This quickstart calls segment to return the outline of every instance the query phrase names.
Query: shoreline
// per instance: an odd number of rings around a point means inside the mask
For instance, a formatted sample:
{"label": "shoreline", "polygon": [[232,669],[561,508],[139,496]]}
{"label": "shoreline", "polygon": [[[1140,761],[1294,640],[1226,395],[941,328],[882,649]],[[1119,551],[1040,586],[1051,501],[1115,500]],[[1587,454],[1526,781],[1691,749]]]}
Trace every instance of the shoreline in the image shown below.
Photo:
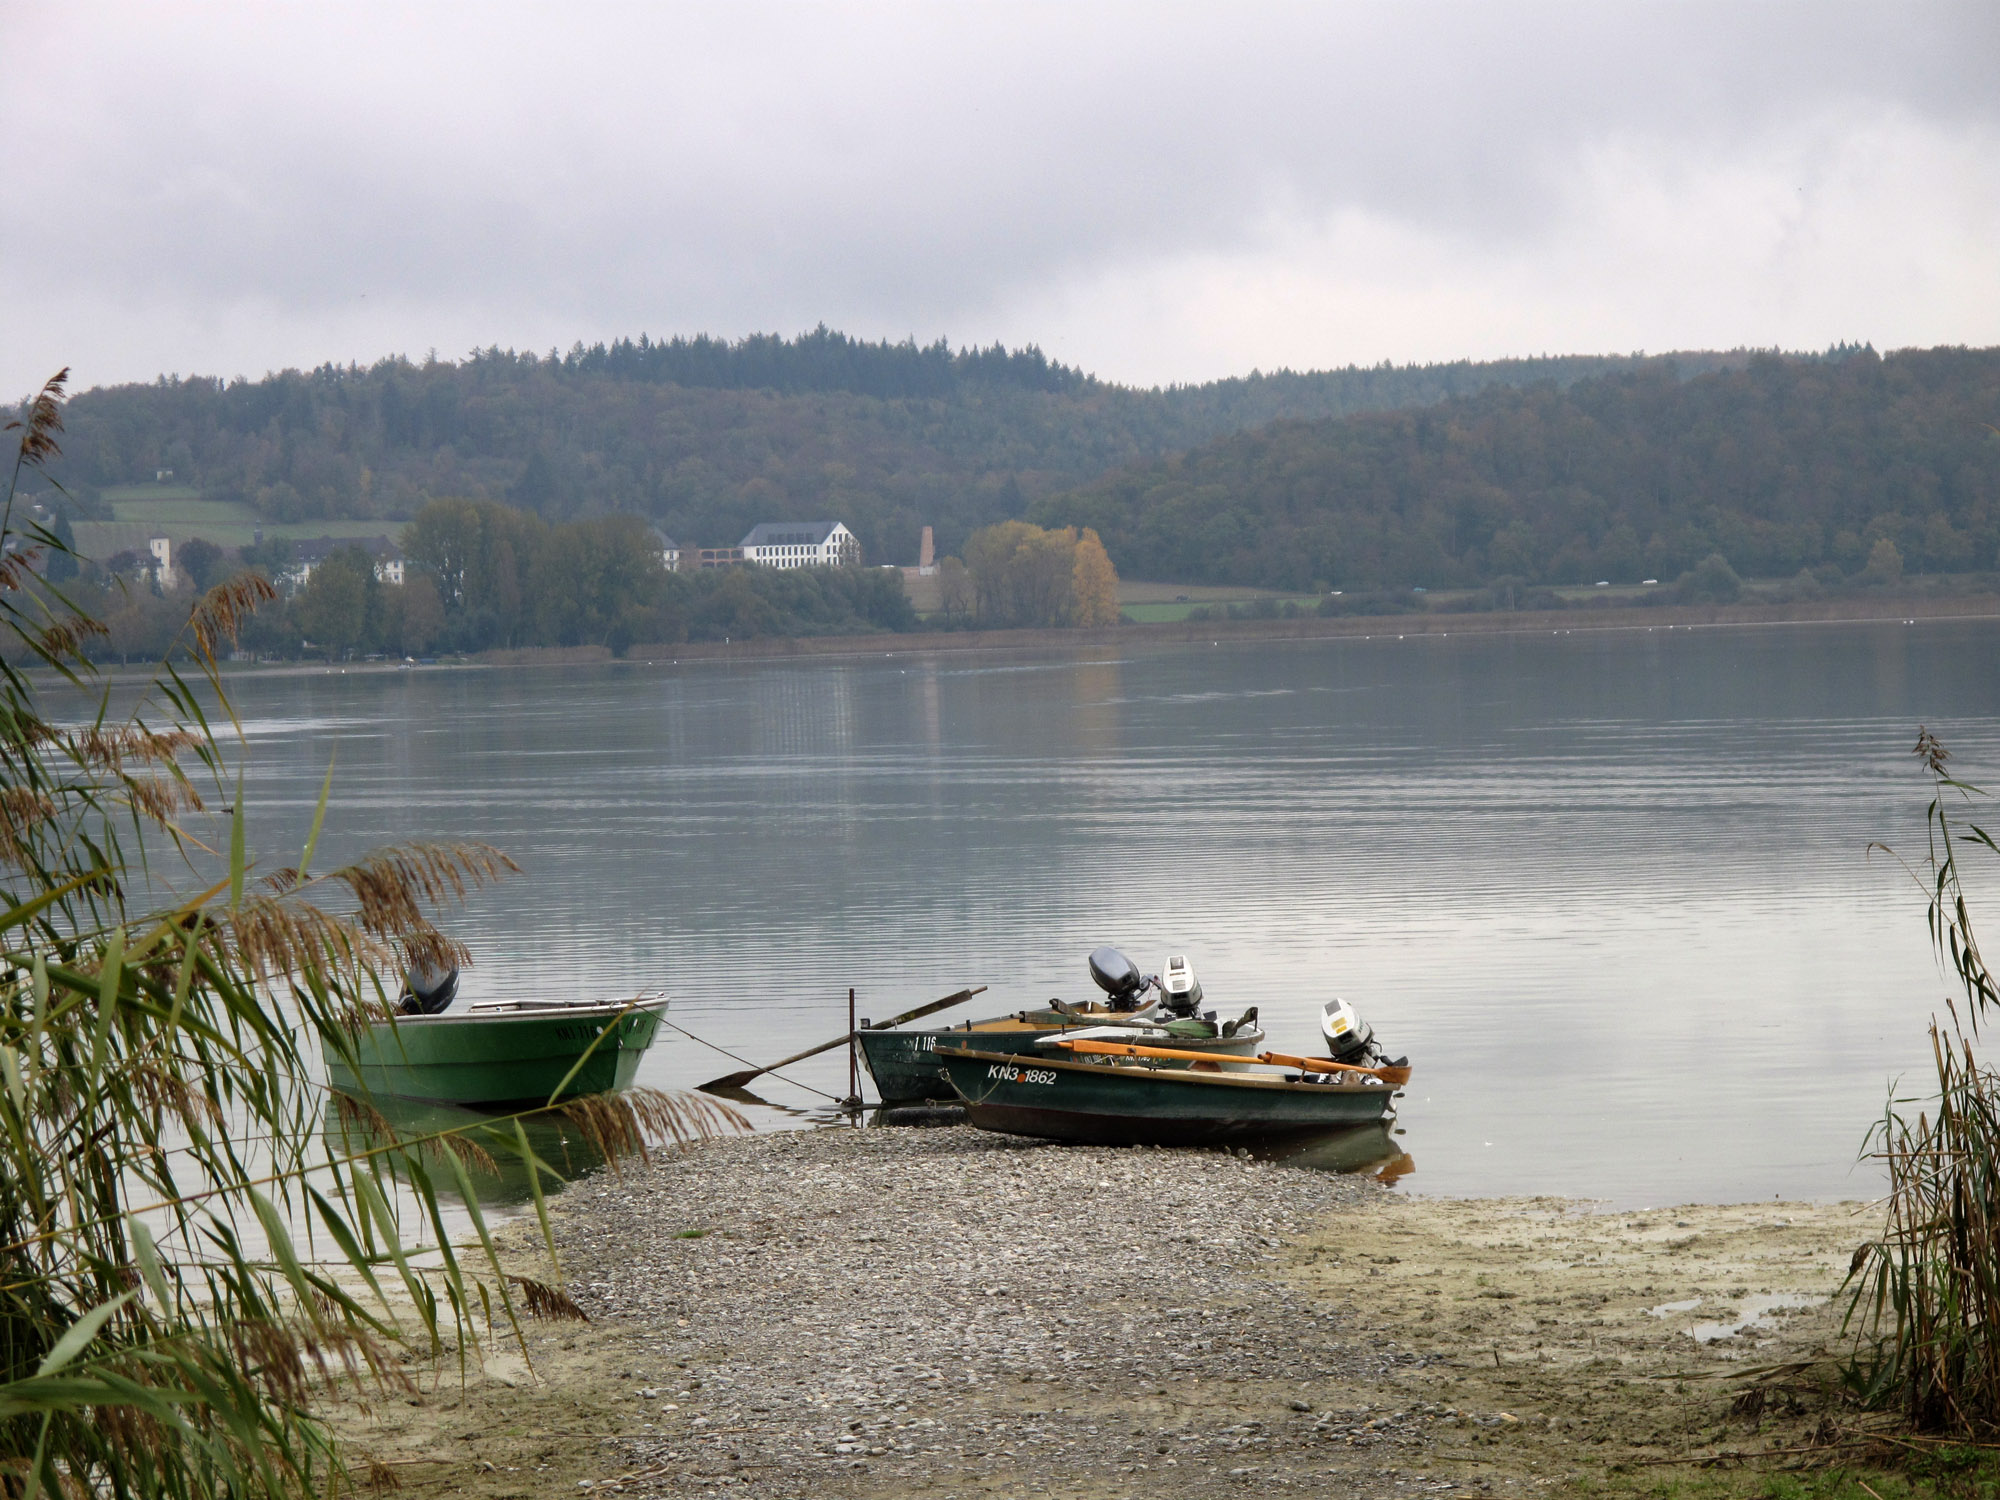
{"label": "shoreline", "polygon": [[1454,1490],[1523,1496],[1551,1483],[1589,1483],[1599,1495],[1656,1495],[1720,1452],[1808,1446],[1829,1404],[1798,1383],[1746,1402],[1737,1375],[1821,1349],[1833,1337],[1835,1288],[1870,1216],[1866,1206],[1761,1203],[1604,1214],[1559,1199],[1409,1200],[1364,1177],[1338,1177],[1216,1152],[1069,1147],[947,1128],[834,1130],[733,1137],[577,1183],[550,1204],[563,1268],[548,1267],[531,1224],[505,1233],[512,1270],[563,1285],[592,1321],[527,1324],[528,1360],[505,1344],[462,1382],[450,1354],[422,1378],[422,1398],[336,1413],[355,1454],[392,1463],[412,1493],[496,1500],[555,1492],[671,1496],[728,1492],[760,1500],[1025,1495],[1198,1497],[1241,1485],[1374,1497]]}
{"label": "shoreline", "polygon": [[772,637],[737,643],[708,642],[633,646],[619,663],[658,665],[663,657],[676,662],[1015,651],[1230,641],[1277,642],[1386,636],[1527,635],[1737,627],[1964,621],[2000,618],[2000,594],[1941,596],[1906,596],[1777,605],[1615,607],[1528,612],[1444,613],[1147,623],[1080,629],[969,631],[818,637]]}
{"label": "shoreline", "polygon": [[[418,664],[397,661],[220,663],[224,679],[339,674],[423,673],[516,667],[649,667],[757,661],[1126,649],[1227,642],[1281,643],[1394,636],[1592,634],[1657,630],[1960,622],[2000,619],[2000,593],[1939,596],[1892,596],[1785,604],[1618,606],[1530,612],[1417,613],[1374,616],[1301,617],[1297,619],[1138,623],[1082,629],[1024,629],[759,638],[741,642],[638,643],[618,658],[605,646],[492,649],[464,659]],[[154,666],[100,666],[107,680],[148,677]]]}

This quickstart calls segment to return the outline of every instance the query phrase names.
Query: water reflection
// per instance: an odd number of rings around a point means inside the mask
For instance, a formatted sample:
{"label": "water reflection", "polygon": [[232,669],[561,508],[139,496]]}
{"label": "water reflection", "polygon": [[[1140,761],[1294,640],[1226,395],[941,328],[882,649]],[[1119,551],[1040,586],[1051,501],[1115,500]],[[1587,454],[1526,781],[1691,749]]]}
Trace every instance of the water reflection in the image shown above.
{"label": "water reflection", "polygon": [[[1151,970],[1166,953],[1191,954],[1213,1002],[1258,1007],[1276,1049],[1312,1049],[1322,999],[1344,993],[1417,1070],[1400,1111],[1424,1139],[1423,1193],[1568,1193],[1634,1203],[1872,1194],[1875,1169],[1852,1166],[1892,1076],[1928,1074],[1924,1022],[1939,993],[1917,897],[1868,843],[1922,834],[1924,793],[1907,754],[1918,721],[1938,728],[1974,781],[2000,770],[2000,639],[1991,621],[1936,624],[1276,643],[954,657],[240,678],[237,699],[258,730],[245,798],[260,871],[293,861],[334,750],[338,766],[322,858],[408,838],[484,840],[508,851],[529,873],[479,896],[453,925],[476,951],[467,998],[671,988],[675,1022],[733,1054],[768,1062],[843,1029],[848,985],[875,1016],[969,984],[990,983],[995,1012],[1079,989],[1088,950],[1115,941]],[[793,1129],[847,1080],[837,1052],[757,1083],[759,1125]],[[719,1071],[713,1052],[669,1034],[646,1054],[641,1083],[688,1088]]]}
{"label": "water reflection", "polygon": [[[337,1095],[330,1096],[323,1115],[322,1134],[331,1149],[349,1154],[418,1141],[445,1131],[459,1130],[479,1150],[462,1155],[481,1210],[518,1207],[533,1202],[529,1162],[522,1156],[514,1122],[451,1106],[381,1097],[371,1101],[373,1110]],[[566,1117],[546,1116],[519,1121],[540,1169],[543,1195],[554,1194],[566,1183],[604,1166],[605,1156]],[[463,1203],[455,1173],[435,1153],[449,1148],[439,1144],[419,1147],[435,1188],[452,1203]],[[392,1171],[404,1175],[395,1152],[385,1154]]]}
{"label": "water reflection", "polygon": [[747,1106],[751,1109],[771,1111],[802,1121],[813,1121],[825,1112],[824,1108],[817,1110],[776,1101],[745,1087],[714,1083],[706,1083],[699,1086],[699,1091],[740,1107]]}
{"label": "water reflection", "polygon": [[1392,1117],[1313,1135],[1291,1137],[1250,1148],[1252,1157],[1304,1169],[1348,1175],[1365,1174],[1390,1187],[1415,1170],[1415,1162],[1398,1141],[1399,1132]]}

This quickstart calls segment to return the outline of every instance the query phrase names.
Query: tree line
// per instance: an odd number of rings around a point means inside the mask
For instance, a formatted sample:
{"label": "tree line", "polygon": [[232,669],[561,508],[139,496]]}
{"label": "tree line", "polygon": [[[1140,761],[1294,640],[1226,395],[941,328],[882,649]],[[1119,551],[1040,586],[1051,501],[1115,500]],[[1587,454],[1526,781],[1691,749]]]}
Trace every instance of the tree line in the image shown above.
{"label": "tree line", "polygon": [[[1272,373],[1155,391],[1100,382],[1030,349],[951,350],[944,343],[864,343],[824,329],[796,338],[627,340],[544,355],[487,348],[460,361],[395,359],[233,380],[197,377],[87,391],[71,400],[65,453],[51,471],[82,502],[82,517],[106,518],[98,492],[167,471],[208,498],[239,501],[272,522],[343,518],[407,521],[431,498],[455,496],[504,502],[555,522],[608,514],[637,514],[691,545],[731,544],[757,521],[805,516],[842,518],[877,562],[913,564],[921,526],[933,524],[942,551],[957,552],[975,529],[1025,517],[1030,503],[1125,466],[1264,422],[1427,404],[1499,384],[1572,381],[1636,365],[1632,359],[1589,357]],[[1742,357],[1697,355],[1687,370]]]}
{"label": "tree line", "polygon": [[1807,572],[1823,586],[1891,565],[1921,572],[1991,571],[2000,566],[2000,350],[1936,349],[1879,356],[1864,347],[1813,360],[1765,355],[1686,379],[1667,367],[1626,370],[1563,386],[1497,387],[1425,408],[1313,422],[1286,421],[1126,469],[1030,506],[1036,523],[1093,528],[1128,576],[1303,590],[1523,586],[1676,579],[1713,557],[1736,575],[1776,578]]}
{"label": "tree line", "polygon": [[[313,566],[303,585],[267,604],[242,625],[242,648],[260,655],[345,657],[372,654],[418,657],[511,648],[599,645],[621,655],[633,647],[695,641],[910,630],[918,624],[896,568],[668,570],[657,534],[636,516],[612,516],[549,524],[532,513],[490,501],[446,499],[424,505],[402,533],[405,569],[401,584],[378,578],[375,558],[358,546],[336,550]],[[275,543],[237,557],[205,543],[179,548],[174,577],[119,575],[94,566],[68,585],[107,625],[102,651],[125,660],[156,658],[181,631],[194,596],[241,571],[257,571],[279,582],[291,572],[287,544]]]}

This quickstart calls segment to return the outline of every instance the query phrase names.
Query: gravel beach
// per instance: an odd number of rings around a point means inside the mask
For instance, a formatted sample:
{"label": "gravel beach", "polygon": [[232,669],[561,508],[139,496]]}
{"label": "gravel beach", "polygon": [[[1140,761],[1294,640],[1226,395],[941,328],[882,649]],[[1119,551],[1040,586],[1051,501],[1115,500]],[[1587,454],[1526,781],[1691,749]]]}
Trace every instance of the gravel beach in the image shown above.
{"label": "gravel beach", "polygon": [[[1564,1469],[1694,1433],[1725,1389],[1686,1398],[1695,1426],[1675,1427],[1650,1373],[1807,1333],[1849,1229],[1808,1206],[1765,1233],[1771,1211],[1685,1210],[1734,1216],[1740,1235],[1698,1268],[1710,1280],[1743,1277],[1738,1262],[1785,1269],[1790,1323],[1717,1353],[1649,1311],[1680,1287],[1667,1273],[1693,1266],[1684,1227],[1657,1246],[1621,1218],[1580,1218],[1560,1205],[1413,1203],[1372,1182],[1196,1151],[1065,1148],[952,1128],[811,1130],[725,1140],[573,1186],[555,1205],[563,1282],[592,1322],[531,1325],[528,1356],[497,1354],[468,1382],[440,1371],[420,1401],[374,1411],[354,1433],[419,1493],[481,1496],[737,1494],[783,1500],[830,1496],[1199,1496],[1241,1487],[1372,1497],[1447,1491],[1528,1493]],[[1564,1363],[1550,1364],[1567,1263],[1593,1267]],[[1601,1405],[1600,1432],[1565,1431],[1577,1380],[1632,1394]],[[525,1232],[511,1236],[524,1273],[549,1276]],[[1518,1288],[1552,1294],[1525,1317],[1507,1302]],[[1634,1306],[1621,1312],[1614,1289],[1629,1282]],[[1647,1431],[1618,1425],[1628,1403]],[[1620,1364],[1589,1364],[1619,1342]]]}
{"label": "gravel beach", "polygon": [[[659,1434],[629,1443],[629,1464],[664,1492],[724,1476],[761,1495],[975,1493],[1055,1486],[1070,1492],[1128,1493],[1137,1474],[1150,1494],[1212,1493],[1218,1477],[1299,1479],[1327,1468],[1331,1422],[1312,1414],[1311,1387],[1329,1378],[1368,1379],[1400,1355],[1391,1347],[1343,1340],[1339,1312],[1281,1293],[1251,1273],[1316,1216],[1381,1191],[1365,1181],[1275,1169],[1222,1154],[1052,1147],[956,1129],[797,1132],[732,1142],[668,1162],[643,1178],[595,1183],[566,1203],[562,1239],[571,1285],[591,1315],[654,1329],[650,1348],[634,1349],[635,1399]],[[1374,1445],[1388,1450],[1395,1435],[1371,1428]],[[1288,1392],[1274,1415],[1266,1387]]]}

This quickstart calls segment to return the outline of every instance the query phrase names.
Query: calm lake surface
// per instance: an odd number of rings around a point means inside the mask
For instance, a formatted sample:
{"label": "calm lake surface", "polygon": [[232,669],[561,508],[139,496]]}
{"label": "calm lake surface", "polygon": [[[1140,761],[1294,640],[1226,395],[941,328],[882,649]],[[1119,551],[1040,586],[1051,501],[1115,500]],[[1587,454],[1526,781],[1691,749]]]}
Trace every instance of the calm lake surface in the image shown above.
{"label": "calm lake surface", "polygon": [[[958,1017],[1091,994],[1084,954],[1112,942],[1150,971],[1184,950],[1219,1010],[1257,1004],[1276,1047],[1312,1048],[1322,999],[1345,994],[1417,1071],[1400,1111],[1412,1191],[1437,1194],[1563,1193],[1633,1204],[1872,1195],[1877,1177],[1854,1159],[1894,1077],[1928,1078],[1925,1020],[1946,990],[1927,949],[1921,893],[1870,840],[1921,849],[1926,789],[1909,751],[1920,721],[1940,731],[1968,779],[2000,781],[2000,626],[1948,623],[1250,643],[1026,655],[890,655],[834,661],[250,675],[233,682],[250,741],[250,844],[267,868],[294,861],[331,756],[336,788],[317,866],[393,839],[480,839],[510,852],[528,873],[478,897],[454,924],[478,956],[461,992],[602,997],[665,984],[678,1026],[763,1063],[843,1031],[847,986],[876,1018],[972,984],[992,987]],[[830,1053],[764,1085],[760,1127],[792,1126],[846,1085],[845,1053]],[[671,1032],[649,1055],[642,1082],[691,1086],[737,1064]]]}

